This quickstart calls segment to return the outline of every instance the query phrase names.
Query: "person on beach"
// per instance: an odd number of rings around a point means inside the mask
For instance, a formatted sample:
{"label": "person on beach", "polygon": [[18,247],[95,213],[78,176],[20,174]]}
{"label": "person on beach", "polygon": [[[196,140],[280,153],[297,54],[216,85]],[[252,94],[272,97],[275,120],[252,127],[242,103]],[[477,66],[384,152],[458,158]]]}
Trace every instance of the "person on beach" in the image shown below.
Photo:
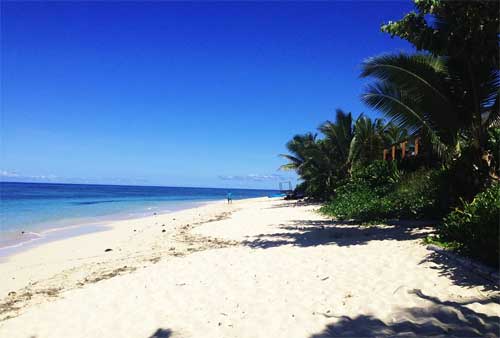
{"label": "person on beach", "polygon": [[232,204],[232,194],[233,193],[229,192],[227,194],[227,200],[228,204]]}

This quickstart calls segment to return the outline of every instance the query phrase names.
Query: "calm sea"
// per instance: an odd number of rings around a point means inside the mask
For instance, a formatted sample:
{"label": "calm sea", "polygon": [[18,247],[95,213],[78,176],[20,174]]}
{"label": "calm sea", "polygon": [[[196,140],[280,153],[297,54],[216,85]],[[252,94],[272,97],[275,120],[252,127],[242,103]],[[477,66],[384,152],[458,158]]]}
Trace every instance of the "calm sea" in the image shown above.
{"label": "calm sea", "polygon": [[57,229],[65,229],[71,226],[85,224],[102,224],[112,219],[124,219],[151,215],[155,213],[164,213],[194,207],[205,202],[225,199],[227,193],[231,192],[234,199],[261,197],[275,194],[273,190],[232,189],[171,187],[132,186],[35,183],[16,183],[0,182],[0,248],[10,246],[18,246],[24,242],[29,242]]}

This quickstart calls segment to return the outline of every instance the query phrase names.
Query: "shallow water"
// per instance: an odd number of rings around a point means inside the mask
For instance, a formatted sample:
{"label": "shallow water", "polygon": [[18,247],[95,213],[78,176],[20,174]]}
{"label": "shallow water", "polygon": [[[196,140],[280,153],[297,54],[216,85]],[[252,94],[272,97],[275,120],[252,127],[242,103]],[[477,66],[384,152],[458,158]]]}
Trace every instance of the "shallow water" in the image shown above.
{"label": "shallow water", "polygon": [[37,183],[20,183],[0,182],[0,248],[35,241],[54,230],[66,229],[71,226],[86,224],[104,224],[110,220],[133,218],[147,216],[156,213],[165,213],[195,207],[205,202],[224,199],[230,190],[234,199],[261,197],[275,194],[273,190],[198,188],[98,185]]}

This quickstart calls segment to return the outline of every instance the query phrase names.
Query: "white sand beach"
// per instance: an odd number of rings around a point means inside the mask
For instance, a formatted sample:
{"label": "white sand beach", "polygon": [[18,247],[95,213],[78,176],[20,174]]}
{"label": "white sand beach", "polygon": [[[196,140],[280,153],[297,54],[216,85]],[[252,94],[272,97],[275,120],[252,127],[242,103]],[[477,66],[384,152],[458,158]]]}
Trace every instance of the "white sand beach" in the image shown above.
{"label": "white sand beach", "polygon": [[46,338],[97,337],[149,338],[154,337],[280,337],[293,338],[394,336],[415,337],[431,336],[494,337],[500,335],[498,285],[492,285],[426,248],[421,240],[431,229],[412,225],[364,226],[335,222],[316,213],[318,206],[265,198],[236,201],[231,205],[219,202],[188,210],[109,224],[109,230],[47,243],[9,257],[0,263],[0,337]]}

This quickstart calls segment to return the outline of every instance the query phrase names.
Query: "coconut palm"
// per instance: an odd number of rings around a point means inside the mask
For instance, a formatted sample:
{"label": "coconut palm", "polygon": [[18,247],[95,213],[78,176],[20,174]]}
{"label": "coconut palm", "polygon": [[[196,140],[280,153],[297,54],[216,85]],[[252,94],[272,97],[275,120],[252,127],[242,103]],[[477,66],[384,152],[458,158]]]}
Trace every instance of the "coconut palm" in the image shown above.
{"label": "coconut palm", "polygon": [[[441,154],[446,154],[447,147],[456,143],[457,135],[453,132],[458,129],[460,117],[452,114],[453,104],[446,90],[445,80],[447,72],[441,59],[426,55],[416,55],[398,54],[396,55],[385,55],[368,59],[362,66],[362,77],[374,77],[377,81],[369,85],[362,97],[362,101],[369,106],[382,112],[391,119],[393,123],[399,127],[407,129],[413,135],[420,134],[429,136],[432,140],[436,151]],[[445,116],[451,116],[447,120]]]}
{"label": "coconut palm", "polygon": [[316,134],[308,133],[307,134],[294,136],[292,140],[287,143],[287,148],[290,154],[279,154],[290,162],[279,167],[282,170],[295,170],[304,182],[305,188],[309,196],[320,198],[325,198],[330,190],[332,191],[331,187],[334,182],[333,173],[335,166],[333,162],[334,157],[332,153],[332,148],[323,140],[317,140]]}
{"label": "coconut palm", "polygon": [[285,164],[280,167],[280,170],[295,170],[300,176],[300,173],[303,168],[304,163],[306,162],[309,157],[310,148],[315,146],[317,134],[307,133],[303,135],[295,135],[292,140],[287,143],[286,146],[290,154],[280,154],[279,156],[283,157],[289,161],[289,163]]}
{"label": "coconut palm", "polygon": [[327,121],[322,124],[319,129],[325,136],[328,141],[338,150],[340,158],[345,158],[346,161],[348,157],[350,144],[353,137],[354,132],[352,123],[353,121],[351,113],[345,113],[342,109],[337,109],[335,122]]}
{"label": "coconut palm", "polygon": [[[408,41],[420,51],[426,51],[424,56],[412,56],[410,61],[421,60],[425,63],[439,66],[439,72],[424,72],[414,64],[408,64],[400,57],[397,63],[383,62],[378,65],[379,74],[392,72],[389,81],[398,84],[397,89],[408,91],[408,86],[401,87],[395,77],[401,77],[402,70],[409,76],[413,77],[411,87],[424,85],[427,89],[434,88],[434,93],[429,97],[422,95],[425,101],[442,104],[444,100],[436,100],[435,94],[440,93],[442,98],[446,98],[445,107],[451,108],[450,112],[445,109],[440,115],[432,114],[432,121],[437,118],[454,123],[447,129],[458,130],[459,135],[451,141],[456,141],[463,137],[477,154],[484,150],[487,137],[486,128],[500,123],[498,95],[499,91],[500,25],[500,2],[486,0],[460,1],[414,0],[415,10],[405,15],[401,20],[389,22],[381,27],[384,32]],[[426,110],[418,113],[428,114]],[[403,82],[408,82],[403,78]]]}
{"label": "coconut palm", "polygon": [[366,116],[362,115],[356,120],[354,127],[354,136],[351,141],[349,152],[349,161],[353,166],[357,166],[367,164],[375,160],[380,158],[382,152],[384,147],[384,140],[383,136],[384,130],[384,125],[382,120],[377,118],[373,120]]}
{"label": "coconut palm", "polygon": [[322,124],[319,129],[325,136],[326,145],[331,147],[333,154],[336,164],[336,168],[338,172],[338,176],[343,177],[347,175],[349,167],[349,150],[352,139],[354,135],[353,121],[351,113],[346,113],[340,109],[336,109],[336,115],[335,122],[327,121]]}
{"label": "coconut palm", "polygon": [[303,186],[310,197],[327,198],[332,195],[336,187],[349,177],[352,168],[364,165],[381,158],[383,149],[387,145],[406,140],[407,132],[393,124],[385,125],[382,119],[372,119],[362,114],[353,125],[352,113],[346,113],[339,109],[336,112],[335,122],[326,121],[319,128],[325,138],[318,139],[316,134],[309,133],[295,136],[287,144],[288,154],[279,155],[289,161],[280,167],[281,170],[294,170],[303,181]]}
{"label": "coconut palm", "polygon": [[393,145],[398,145],[403,142],[409,139],[408,131],[404,128],[401,128],[391,122],[390,122],[385,125],[383,133],[384,145],[385,147],[389,147]]}
{"label": "coconut palm", "polygon": [[282,170],[295,170],[304,182],[308,194],[315,197],[326,198],[331,195],[338,184],[348,176],[350,167],[349,160],[349,149],[354,133],[351,113],[346,113],[339,109],[336,112],[336,117],[335,122],[329,121],[324,122],[319,128],[325,138],[321,139],[317,139],[315,134],[308,133],[303,135],[296,135],[292,140],[287,143],[287,148],[290,154],[281,154],[280,156],[290,161],[279,168]]}
{"label": "coconut palm", "polygon": [[400,20],[381,26],[383,31],[408,41],[425,54],[409,55],[404,54],[383,56],[370,59],[364,64],[362,76],[373,76],[377,80],[363,96],[363,100],[371,106],[375,106],[410,128],[421,129],[432,138],[431,140],[436,149],[446,150],[447,155],[465,145],[474,156],[473,163],[479,165],[478,160],[483,156],[486,149],[488,128],[500,124],[499,101],[499,41],[500,31],[499,2],[483,0],[473,1],[451,1],[415,0],[415,9]]}
{"label": "coconut palm", "polygon": [[363,64],[362,77],[372,77],[376,79],[374,83],[368,86],[366,92],[362,95],[362,99],[368,106],[383,111],[396,125],[408,129],[411,134],[422,134],[429,137],[436,152],[444,158],[453,153],[460,140],[466,140],[477,152],[479,157],[486,141],[487,128],[500,120],[498,109],[498,95],[499,85],[498,72],[492,72],[488,79],[483,79],[482,84],[477,88],[471,88],[476,85],[470,78],[469,74],[461,73],[452,59],[421,54],[411,55],[401,53],[393,55],[385,55],[368,59]]}

